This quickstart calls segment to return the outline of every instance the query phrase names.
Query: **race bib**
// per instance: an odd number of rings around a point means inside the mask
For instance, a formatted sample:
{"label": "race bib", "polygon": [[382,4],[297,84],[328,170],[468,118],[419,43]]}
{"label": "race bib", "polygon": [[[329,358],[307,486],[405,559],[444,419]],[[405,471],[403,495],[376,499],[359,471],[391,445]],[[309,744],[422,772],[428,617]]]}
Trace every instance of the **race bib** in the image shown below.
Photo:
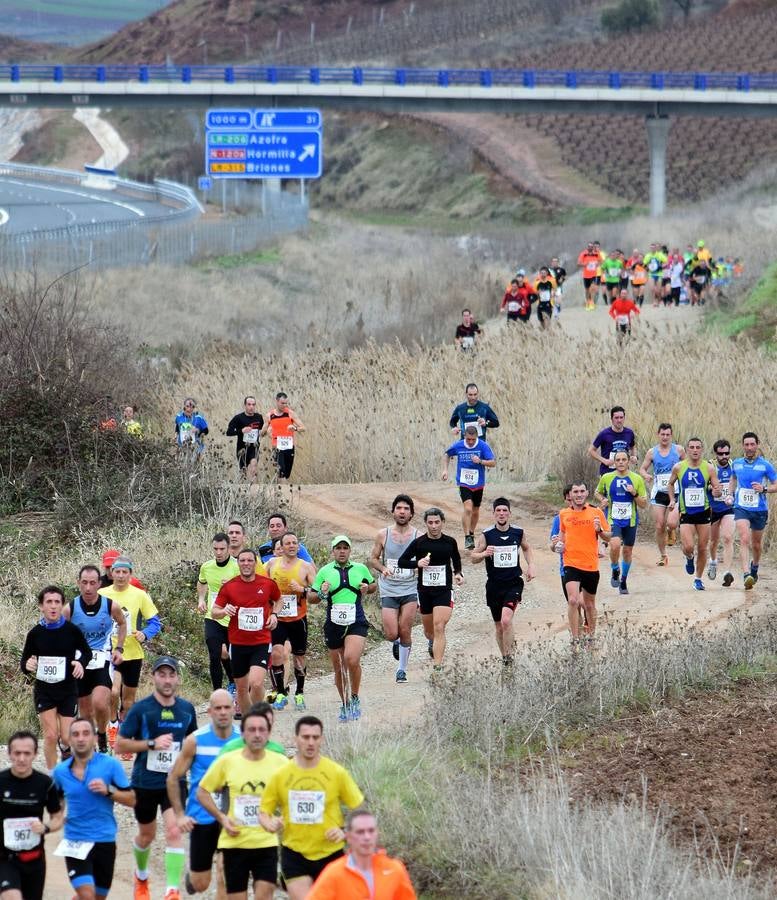
{"label": "race bib", "polygon": [[705,506],[704,496],[705,492],[703,488],[685,488],[684,493],[684,500],[686,508],[691,507],[696,508]]}
{"label": "race bib", "polygon": [[648,264],[648,268],[650,272],[657,272],[659,265],[658,260],[652,258]]}
{"label": "race bib", "polygon": [[240,607],[238,614],[238,627],[244,631],[259,631],[263,629],[264,625],[264,610],[261,608],[252,608]]}
{"label": "race bib", "polygon": [[78,841],[63,839],[58,845],[53,854],[62,857],[68,857],[83,860],[87,857],[94,845],[94,842]]}
{"label": "race bib", "polygon": [[585,271],[590,274],[591,273],[595,273],[597,268],[597,262],[587,262],[585,265]]}
{"label": "race bib", "polygon": [[246,444],[256,444],[258,441],[259,433],[259,429],[251,429],[244,433],[244,437],[243,439]]}
{"label": "race bib", "polygon": [[655,475],[655,484],[657,491],[667,493],[671,473],[660,473]]}
{"label": "race bib", "polygon": [[289,595],[282,595],[282,599],[283,603],[278,615],[281,618],[297,617],[298,613],[298,597],[294,594]]}
{"label": "race bib", "polygon": [[510,545],[497,548],[494,548],[493,563],[496,568],[513,568],[517,566],[518,562],[518,545]]}
{"label": "race bib", "polygon": [[462,468],[460,472],[460,483],[464,485],[473,486],[477,485],[479,478],[479,471],[475,469],[468,469]]}
{"label": "race bib", "polygon": [[96,651],[92,650],[92,658],[87,666],[87,670],[95,670],[102,669],[109,660],[109,653],[106,651]]}
{"label": "race bib", "polygon": [[520,311],[520,304],[518,301],[510,300],[507,304],[507,308],[508,312],[512,312],[514,313]]}
{"label": "race bib", "polygon": [[446,566],[432,566],[430,565],[422,569],[422,585],[429,587],[438,587],[445,586],[445,582]]}
{"label": "race bib", "polygon": [[386,558],[386,567],[390,570],[392,578],[398,580],[407,580],[412,579],[416,576],[414,570],[401,568],[398,565],[398,559]]}
{"label": "race bib", "polygon": [[324,819],[325,795],[324,791],[289,791],[289,817],[291,822],[295,824],[312,825],[322,824]]}
{"label": "race bib", "polygon": [[147,754],[146,767],[148,771],[163,773],[169,772],[173,765],[180,751],[181,746],[179,742],[174,742],[169,749],[148,749]]}
{"label": "race bib", "polygon": [[32,831],[32,825],[39,820],[32,818],[15,818],[5,819],[3,823],[3,844],[7,850],[16,851],[32,850],[41,843],[41,836]]}
{"label": "race bib", "polygon": [[550,302],[551,298],[551,290],[544,289],[539,291],[539,298],[541,302]]}
{"label": "race bib", "polygon": [[461,338],[461,345],[462,349],[470,349],[474,346],[475,340],[474,336],[465,336]]}
{"label": "race bib", "polygon": [[234,801],[234,817],[246,826],[255,827],[259,827],[259,810],[261,798],[254,795],[237,795]]}
{"label": "race bib", "polygon": [[62,682],[65,679],[67,671],[67,661],[65,657],[40,656],[38,660],[36,674],[36,679],[43,682],[51,684]]}
{"label": "race bib", "polygon": [[706,276],[701,275],[697,275],[694,279],[696,283],[700,285],[704,285],[705,284],[707,279]]}
{"label": "race bib", "polygon": [[617,315],[616,320],[619,325],[628,325],[631,318],[627,315]]}
{"label": "race bib", "polygon": [[720,486],[721,490],[721,494],[719,498],[720,501],[724,501],[728,499],[731,495],[730,487],[729,483],[721,483]]}
{"label": "race bib", "polygon": [[291,450],[294,445],[294,441],[293,436],[289,435],[290,436],[279,436],[276,441],[276,447],[278,451],[285,450]]}
{"label": "race bib", "polygon": [[356,619],[356,605],[353,603],[346,603],[334,604],[333,602],[330,614],[330,619],[333,624],[344,626],[348,626],[354,623]]}
{"label": "race bib", "polygon": [[743,508],[748,509],[757,509],[759,505],[759,495],[752,489],[741,488],[739,491],[738,505]]}
{"label": "race bib", "polygon": [[611,507],[611,515],[613,521],[631,520],[633,505],[631,502],[614,502]]}

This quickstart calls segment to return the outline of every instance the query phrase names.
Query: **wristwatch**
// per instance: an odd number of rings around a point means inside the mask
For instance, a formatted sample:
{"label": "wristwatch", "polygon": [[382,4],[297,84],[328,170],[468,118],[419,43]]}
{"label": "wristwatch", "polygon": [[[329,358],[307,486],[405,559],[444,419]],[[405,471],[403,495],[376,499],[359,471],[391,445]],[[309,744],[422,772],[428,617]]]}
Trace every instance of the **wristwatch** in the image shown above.
{"label": "wristwatch", "polygon": [[148,749],[153,750],[155,747],[155,738],[151,738],[147,740],[147,745]]}
{"label": "wristwatch", "polygon": [[114,649],[118,652],[123,653],[125,647],[117,645]]}
{"label": "wristwatch", "polygon": [[107,785],[107,796],[111,797],[115,794],[116,790],[116,786],[111,783]]}

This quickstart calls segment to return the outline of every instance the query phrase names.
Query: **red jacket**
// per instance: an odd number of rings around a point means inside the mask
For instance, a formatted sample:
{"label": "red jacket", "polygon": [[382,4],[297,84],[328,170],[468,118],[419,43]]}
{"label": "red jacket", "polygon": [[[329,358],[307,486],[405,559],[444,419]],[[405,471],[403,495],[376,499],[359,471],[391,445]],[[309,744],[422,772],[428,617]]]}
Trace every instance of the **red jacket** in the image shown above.
{"label": "red jacket", "polygon": [[514,312],[520,312],[524,314],[529,310],[533,301],[537,299],[537,295],[533,288],[527,283],[518,287],[516,295],[509,290],[505,294],[500,309],[503,310],[508,307],[509,301],[518,301],[521,309]]}
{"label": "red jacket", "polygon": [[327,865],[307,895],[307,900],[387,900],[416,900],[416,895],[405,866],[401,861],[390,857],[382,850],[378,850],[373,857],[373,870],[374,894],[370,893],[369,887],[363,875],[354,868],[348,865],[348,855],[340,858]]}

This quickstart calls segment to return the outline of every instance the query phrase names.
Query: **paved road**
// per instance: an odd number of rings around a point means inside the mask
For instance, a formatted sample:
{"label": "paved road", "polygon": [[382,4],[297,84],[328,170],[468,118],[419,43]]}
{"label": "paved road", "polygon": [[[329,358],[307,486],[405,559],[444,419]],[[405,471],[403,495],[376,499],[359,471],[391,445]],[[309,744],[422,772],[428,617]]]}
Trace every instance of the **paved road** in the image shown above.
{"label": "paved road", "polygon": [[15,233],[64,227],[69,225],[121,220],[131,221],[147,217],[171,214],[175,210],[154,201],[127,197],[115,191],[79,185],[44,184],[38,181],[28,181],[14,176],[0,177],[0,233]]}

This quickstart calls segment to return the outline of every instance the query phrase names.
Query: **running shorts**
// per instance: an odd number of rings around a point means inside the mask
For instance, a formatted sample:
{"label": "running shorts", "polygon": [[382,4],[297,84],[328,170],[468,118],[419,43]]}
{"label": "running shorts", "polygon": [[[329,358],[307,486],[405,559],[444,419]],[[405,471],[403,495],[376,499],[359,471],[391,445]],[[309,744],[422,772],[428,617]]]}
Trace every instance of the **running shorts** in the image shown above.
{"label": "running shorts", "polygon": [[768,511],[747,510],[735,506],[734,510],[735,520],[746,520],[750,522],[751,530],[760,531],[765,530],[768,519]]}
{"label": "running shorts", "polygon": [[432,614],[435,607],[446,607],[452,609],[454,605],[453,596],[453,591],[449,588],[443,588],[431,590],[419,590],[419,605],[422,616]]}
{"label": "running shorts", "polygon": [[13,890],[19,891],[25,900],[42,900],[46,873],[46,863],[45,856],[43,852],[35,859],[24,862],[16,855],[12,855],[8,859],[0,861],[0,894]]}
{"label": "running shorts", "polygon": [[113,668],[122,675],[122,683],[129,688],[137,688],[139,684],[143,659],[134,659],[132,660],[126,660]]}
{"label": "running shorts", "polygon": [[615,523],[612,523],[611,527],[612,537],[617,537],[621,539],[623,545],[629,547],[633,547],[636,541],[637,529],[636,525],[623,526]]}
{"label": "running shorts", "polygon": [[346,636],[357,636],[366,638],[368,632],[369,626],[367,622],[355,622],[349,626],[333,624],[328,617],[324,624],[324,640],[326,647],[330,650],[334,650],[341,649],[344,645]]}
{"label": "running shorts", "polygon": [[87,885],[95,885],[97,897],[107,896],[111,887],[113,879],[116,853],[116,842],[96,842],[83,860],[72,857],[65,857],[68,876],[74,889]]}
{"label": "running shorts", "polygon": [[680,525],[699,525],[710,524],[711,518],[711,514],[709,508],[695,513],[681,513],[680,518]]}
{"label": "running shorts", "polygon": [[218,840],[220,835],[221,827],[217,821],[207,824],[196,823],[190,834],[190,872],[210,872],[212,867],[213,859],[217,850]]}
{"label": "running shorts", "polygon": [[509,608],[514,612],[517,606],[521,602],[524,583],[522,578],[518,577],[512,584],[498,584],[486,583],[486,602],[491,612],[494,622],[500,622],[503,608]]}
{"label": "running shorts", "polygon": [[312,860],[304,856],[300,853],[282,845],[280,849],[280,864],[283,877],[286,882],[301,877],[310,877],[315,881],[329,863],[343,856],[343,851],[339,850],[334,853],[320,859]]}
{"label": "running shorts", "polygon": [[471,501],[473,505],[473,507],[478,508],[481,506],[484,492],[483,489],[472,489],[460,485],[459,488],[460,497],[462,502]]}
{"label": "running shorts", "polygon": [[235,679],[247,676],[251,667],[260,667],[267,670],[270,652],[270,643],[265,643],[253,645],[231,644],[229,650],[230,659],[232,664],[233,675]]}
{"label": "running shorts", "polygon": [[91,695],[95,687],[105,687],[110,690],[112,686],[112,681],[110,671],[110,663],[106,662],[104,666],[98,669],[86,669],[84,672],[84,677],[77,682],[77,692],[79,698],[87,697]]}
{"label": "running shorts", "polygon": [[286,621],[282,619],[277,620],[277,624],[272,633],[273,646],[284,645],[286,641],[290,642],[292,655],[301,656],[306,655],[308,639],[308,626],[307,617],[290,621]]}
{"label": "running shorts", "polygon": [[571,582],[576,582],[580,584],[580,589],[594,596],[597,592],[600,575],[599,571],[590,571],[577,569],[566,565],[565,570],[564,580],[567,585]]}

